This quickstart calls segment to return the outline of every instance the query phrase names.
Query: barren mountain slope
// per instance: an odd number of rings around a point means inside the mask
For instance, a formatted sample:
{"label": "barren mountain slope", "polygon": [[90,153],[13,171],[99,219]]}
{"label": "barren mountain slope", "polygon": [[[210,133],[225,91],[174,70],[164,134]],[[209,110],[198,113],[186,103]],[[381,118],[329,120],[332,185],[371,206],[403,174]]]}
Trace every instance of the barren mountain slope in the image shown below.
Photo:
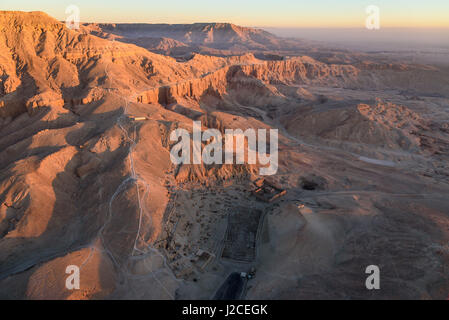
{"label": "barren mountain slope", "polygon": [[[103,38],[116,40],[129,43],[133,43],[152,51],[177,56],[193,52],[197,52],[205,54],[222,55],[249,52],[254,52],[298,50],[305,47],[305,42],[298,40],[290,40],[278,37],[270,33],[260,29],[239,26],[228,23],[205,23],[183,24],[83,24],[81,28],[83,32],[92,34]],[[165,46],[161,47],[160,38],[164,39]]]}
{"label": "barren mountain slope", "polygon": [[[0,89],[1,95],[0,105],[3,117],[15,116],[22,112],[41,106],[52,105],[62,106],[73,99],[80,99],[84,102],[98,100],[104,94],[104,89],[127,92],[138,92],[146,88],[200,76],[212,70],[220,68],[236,59],[214,58],[195,59],[183,64],[178,64],[171,58],[154,54],[136,46],[106,40],[67,29],[64,24],[57,21],[43,13],[2,12],[0,16],[1,35],[0,40],[2,44]],[[112,83],[114,88],[108,88]]]}
{"label": "barren mountain slope", "polygon": [[84,25],[84,29],[103,37],[116,36],[131,39],[164,37],[169,38],[191,45],[204,45],[219,49],[229,49],[235,46],[242,46],[248,49],[259,49],[263,48],[268,49],[280,48],[279,42],[279,38],[263,30],[243,27],[228,23],[197,23],[193,24],[94,24],[88,24]]}

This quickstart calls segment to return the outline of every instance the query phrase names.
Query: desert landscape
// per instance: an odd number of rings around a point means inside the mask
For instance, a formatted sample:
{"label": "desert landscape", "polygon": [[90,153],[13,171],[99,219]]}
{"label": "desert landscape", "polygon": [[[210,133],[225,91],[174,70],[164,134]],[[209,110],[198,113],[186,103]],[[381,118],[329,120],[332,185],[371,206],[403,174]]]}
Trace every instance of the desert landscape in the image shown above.
{"label": "desert landscape", "polygon": [[[230,23],[158,24],[82,23],[76,31],[44,12],[0,11],[0,299],[385,299],[448,299],[449,291],[449,54],[417,62],[407,55],[349,50],[302,39],[284,38],[261,29],[238,26]],[[201,121],[203,129],[277,129],[279,133],[279,160],[276,175],[260,176],[260,164],[172,164],[170,132],[182,127],[191,133],[193,121]],[[380,266],[382,290],[366,290],[367,266]],[[66,267],[72,265],[80,267],[80,289],[66,289]]]}

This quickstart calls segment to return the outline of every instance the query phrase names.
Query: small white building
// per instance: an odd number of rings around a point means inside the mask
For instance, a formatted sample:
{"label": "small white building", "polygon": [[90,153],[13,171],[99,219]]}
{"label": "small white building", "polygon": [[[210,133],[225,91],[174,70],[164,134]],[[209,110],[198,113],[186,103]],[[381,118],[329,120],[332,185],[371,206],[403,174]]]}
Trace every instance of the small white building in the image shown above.
{"label": "small white building", "polygon": [[142,116],[129,116],[129,118],[135,121],[143,121],[148,120],[146,117]]}

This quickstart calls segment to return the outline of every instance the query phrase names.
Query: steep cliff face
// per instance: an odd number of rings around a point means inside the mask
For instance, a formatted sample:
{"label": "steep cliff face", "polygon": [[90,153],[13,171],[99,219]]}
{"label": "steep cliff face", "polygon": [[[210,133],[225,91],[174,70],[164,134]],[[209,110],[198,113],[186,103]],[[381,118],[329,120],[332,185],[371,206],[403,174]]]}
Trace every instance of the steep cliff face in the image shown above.
{"label": "steep cliff face", "polygon": [[[395,89],[432,95],[435,90],[441,93],[449,89],[449,83],[445,72],[440,70],[434,70],[430,67],[417,65],[379,65],[365,68],[362,64],[361,68],[346,64],[329,64],[323,63],[306,56],[277,61],[264,61],[256,59],[251,55],[229,58],[222,61],[222,67],[210,72],[166,85],[153,87],[138,94],[136,98],[136,102],[147,103],[157,103],[163,105],[168,105],[176,102],[178,98],[190,98],[198,101],[207,94],[224,94],[230,89],[238,89],[256,82],[249,82],[243,79],[251,79],[267,85],[295,85],[330,86],[340,88],[371,90]],[[198,55],[195,63],[205,63],[210,57]],[[220,65],[214,59],[210,67]],[[257,90],[252,93],[257,95]]]}
{"label": "steep cliff face", "polygon": [[163,82],[169,82],[187,77],[190,71],[184,70],[183,65],[178,65],[174,59],[151,53],[142,48],[122,43],[116,43],[93,36],[70,30],[63,24],[41,12],[24,13],[20,12],[0,12],[0,117],[15,117],[24,112],[47,106],[62,107],[66,104],[88,103],[100,99],[103,95],[98,88],[105,90],[114,86],[126,91]]}
{"label": "steep cliff face", "polygon": [[201,77],[180,82],[171,85],[156,87],[144,92],[137,97],[137,102],[146,103],[158,103],[164,105],[175,103],[177,97],[184,97],[191,98],[198,101],[205,94],[214,92],[221,94],[225,93],[232,83],[235,85],[239,78],[244,77],[256,79],[268,84],[276,83],[293,84],[319,84],[320,82],[333,83],[340,86],[355,82],[360,71],[353,66],[343,65],[329,65],[319,62],[307,57],[297,58],[284,61],[264,61],[241,63],[226,66],[216,71]]}
{"label": "steep cliff face", "polygon": [[[102,39],[92,35],[67,29],[65,25],[41,12],[26,13],[16,12],[0,12],[0,43],[2,47],[0,51],[0,117],[4,118],[15,117],[27,111],[31,113],[42,107],[67,108],[100,100],[110,91],[131,97],[136,92],[143,92],[148,88],[155,88],[166,84],[179,83],[176,94],[181,94],[190,88],[197,94],[196,84],[182,86],[187,79],[195,79],[197,84],[206,83],[200,79],[217,79],[214,84],[219,85],[221,75],[213,75],[216,71],[233,64],[242,64],[259,63],[257,59],[251,54],[223,58],[197,55],[185,62],[179,64],[175,59],[150,52],[134,45]],[[165,96],[164,92],[155,94],[169,102],[170,92]],[[152,92],[150,101],[156,101]]]}
{"label": "steep cliff face", "polygon": [[[326,64],[308,57],[299,57],[285,60],[267,61],[258,60],[251,54],[226,57],[215,57],[196,54],[190,60],[181,63],[170,57],[152,53],[135,45],[101,39],[82,30],[80,32],[67,29],[65,25],[43,13],[37,12],[30,13],[2,12],[0,16],[0,43],[3,47],[0,51],[0,118],[15,117],[25,112],[33,113],[40,108],[51,106],[55,108],[70,107],[100,100],[111,88],[116,93],[132,96],[138,91],[137,102],[171,104],[179,97],[187,97],[198,100],[209,90],[220,94],[225,93],[231,82],[236,83],[236,75],[253,78],[268,84],[323,84],[341,87],[368,88],[397,87],[401,89],[412,88],[416,91],[423,87],[428,91],[436,87],[441,91],[449,86],[442,73],[439,77],[443,81],[426,81],[434,74],[434,70],[414,69],[406,66],[363,64],[359,68],[351,65]],[[211,29],[207,26],[195,26],[202,34],[209,29],[205,42],[220,39],[228,41],[269,37],[259,30],[248,30],[236,26],[216,24]],[[112,29],[127,31],[125,27],[117,26]],[[139,32],[151,30],[144,26]],[[184,30],[186,26],[172,30]],[[421,81],[409,81],[414,77]]]}

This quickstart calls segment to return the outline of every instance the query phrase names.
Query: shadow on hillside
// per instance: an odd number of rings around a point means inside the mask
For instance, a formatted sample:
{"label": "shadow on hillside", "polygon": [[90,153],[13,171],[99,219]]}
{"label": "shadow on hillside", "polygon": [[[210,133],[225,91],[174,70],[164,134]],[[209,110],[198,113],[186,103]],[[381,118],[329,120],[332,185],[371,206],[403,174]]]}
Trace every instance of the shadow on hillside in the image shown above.
{"label": "shadow on hillside", "polygon": [[[55,198],[51,215],[44,232],[37,237],[19,237],[11,238],[6,236],[0,239],[0,281],[10,286],[1,286],[0,297],[26,299],[28,282],[33,273],[44,263],[90,246],[107,220],[109,212],[109,201],[123,180],[121,172],[126,171],[124,167],[128,153],[128,143],[122,138],[121,147],[112,151],[108,150],[96,155],[101,159],[107,159],[107,163],[101,162],[93,172],[82,178],[77,175],[77,169],[83,164],[83,157],[91,152],[80,147],[89,141],[89,145],[93,146],[102,139],[103,133],[115,126],[118,118],[123,114],[123,108],[103,113],[93,114],[100,104],[97,104],[75,122],[79,122],[83,125],[67,133],[66,138],[67,146],[74,146],[76,151],[65,166],[64,171],[58,173],[52,183],[52,192]],[[34,129],[30,137],[21,141],[20,152],[10,158],[2,152],[0,159],[2,170],[0,178],[4,181],[11,178],[12,184],[4,190],[0,196],[2,203],[14,183],[14,179],[17,174],[13,165],[16,161],[34,160],[38,163],[46,157],[64,148],[63,146],[28,149],[32,141],[31,137],[35,133],[52,127],[58,119],[49,122],[41,120],[46,113],[42,112],[33,118]],[[54,291],[46,288],[54,286],[64,289],[66,276],[64,267],[61,274],[51,275],[58,283],[42,283],[42,289],[37,296],[41,298],[61,298],[70,295],[59,292],[56,297]],[[22,201],[21,218],[27,218],[32,212],[35,220],[39,215],[30,204],[33,200],[29,193],[26,201]],[[135,184],[131,183],[123,191],[129,190]],[[136,227],[131,222],[131,235]],[[99,270],[102,269],[104,263],[100,261]],[[100,259],[109,259],[103,254]]]}

